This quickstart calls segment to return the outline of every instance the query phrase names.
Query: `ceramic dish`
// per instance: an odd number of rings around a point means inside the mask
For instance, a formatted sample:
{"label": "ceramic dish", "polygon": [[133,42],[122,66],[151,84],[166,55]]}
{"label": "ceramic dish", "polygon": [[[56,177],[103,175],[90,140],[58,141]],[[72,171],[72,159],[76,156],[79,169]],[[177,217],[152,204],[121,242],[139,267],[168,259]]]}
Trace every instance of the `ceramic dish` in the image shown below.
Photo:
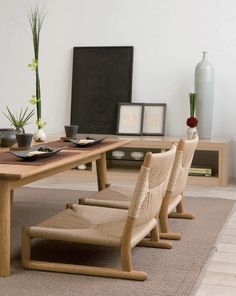
{"label": "ceramic dish", "polygon": [[90,146],[101,142],[106,138],[97,139],[86,137],[88,138],[82,139],[70,139],[68,140],[79,147],[85,147]]}
{"label": "ceramic dish", "polygon": [[[63,149],[68,148],[65,146],[66,147],[55,148],[47,146],[43,146],[39,147],[36,147],[26,150],[11,151],[9,152],[16,156],[25,160],[31,160],[43,158],[52,156],[53,155],[54,155]],[[42,150],[42,148],[47,148],[44,150],[48,150],[50,151],[39,151],[40,148]]]}

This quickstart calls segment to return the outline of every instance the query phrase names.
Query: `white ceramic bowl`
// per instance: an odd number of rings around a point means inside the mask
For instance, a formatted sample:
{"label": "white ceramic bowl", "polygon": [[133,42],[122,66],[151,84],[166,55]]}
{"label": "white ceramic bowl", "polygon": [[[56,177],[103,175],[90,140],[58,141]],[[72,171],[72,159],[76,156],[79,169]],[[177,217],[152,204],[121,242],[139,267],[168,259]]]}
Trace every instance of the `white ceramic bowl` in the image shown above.
{"label": "white ceramic bowl", "polygon": [[122,159],[125,155],[125,153],[126,152],[117,150],[112,152],[112,156],[117,159]]}
{"label": "white ceramic bowl", "polygon": [[136,160],[140,160],[144,157],[144,153],[139,151],[135,151],[130,154],[132,158],[134,158]]}

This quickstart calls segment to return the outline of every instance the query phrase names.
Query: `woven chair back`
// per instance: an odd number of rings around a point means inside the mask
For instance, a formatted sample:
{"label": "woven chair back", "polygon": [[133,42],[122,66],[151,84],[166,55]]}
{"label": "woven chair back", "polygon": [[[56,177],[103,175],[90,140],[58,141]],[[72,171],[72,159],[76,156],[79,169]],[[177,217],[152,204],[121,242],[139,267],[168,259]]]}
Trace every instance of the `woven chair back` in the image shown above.
{"label": "woven chair back", "polygon": [[143,224],[158,216],[162,201],[166,191],[175,157],[176,149],[176,145],[174,144],[169,151],[161,153],[147,153],[143,164],[147,163],[147,158],[149,158],[147,167],[143,165],[140,170],[128,212],[128,216],[136,218],[136,225]]}

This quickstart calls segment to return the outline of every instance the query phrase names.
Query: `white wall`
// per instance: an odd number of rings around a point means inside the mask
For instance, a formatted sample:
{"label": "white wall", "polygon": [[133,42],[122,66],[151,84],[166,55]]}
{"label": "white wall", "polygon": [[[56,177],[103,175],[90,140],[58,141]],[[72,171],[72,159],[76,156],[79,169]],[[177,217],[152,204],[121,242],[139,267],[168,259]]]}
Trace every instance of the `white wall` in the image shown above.
{"label": "white wall", "polygon": [[[72,47],[77,46],[122,45],[134,45],[133,102],[167,102],[167,121],[166,134],[180,136],[185,135],[186,129],[185,121],[189,114],[189,102],[188,93],[194,91],[193,85],[195,65],[200,61],[203,50],[207,50],[209,59],[215,67],[216,81],[213,132],[213,137],[230,137],[236,142],[236,118],[235,114],[236,96],[236,0],[164,0],[47,0],[37,1],[41,4],[46,6],[47,14],[43,28],[41,42],[40,65],[43,117],[47,122],[46,130],[48,134],[62,131],[64,124],[69,123],[70,109],[72,61]],[[35,2],[31,0],[1,0],[0,5],[0,110],[4,110],[6,104],[13,110],[28,104],[28,100],[34,92],[34,73],[27,67],[33,56],[31,40],[28,33],[29,27],[26,16],[27,7]],[[10,125],[0,111],[0,123],[1,127]],[[34,130],[36,126],[32,125],[27,130]]]}

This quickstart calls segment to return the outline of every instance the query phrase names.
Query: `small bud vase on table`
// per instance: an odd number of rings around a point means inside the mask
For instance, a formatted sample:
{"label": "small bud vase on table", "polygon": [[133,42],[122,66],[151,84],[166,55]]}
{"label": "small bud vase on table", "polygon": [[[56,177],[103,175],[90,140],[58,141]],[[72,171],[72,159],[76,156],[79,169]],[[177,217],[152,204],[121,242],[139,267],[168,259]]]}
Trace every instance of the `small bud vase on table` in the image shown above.
{"label": "small bud vase on table", "polygon": [[197,129],[198,121],[196,117],[195,116],[196,106],[197,94],[195,93],[191,93],[189,94],[190,104],[190,116],[187,120],[186,123],[188,127],[187,132],[187,139],[192,139],[194,134],[197,133]]}
{"label": "small bud vase on table", "polygon": [[34,57],[31,64],[27,65],[35,72],[35,79],[36,85],[35,89],[36,93],[32,97],[30,100],[31,103],[36,106],[37,115],[37,119],[36,123],[38,128],[37,132],[33,136],[35,141],[38,142],[42,142],[46,140],[46,134],[43,128],[46,124],[46,122],[42,119],[41,112],[41,91],[40,87],[39,68],[39,43],[41,30],[42,26],[45,16],[44,11],[40,10],[38,6],[37,5],[34,9],[30,9],[28,13],[28,18],[30,25],[32,35],[34,52]]}
{"label": "small bud vase on table", "polygon": [[44,142],[47,138],[47,136],[45,132],[42,128],[40,128],[34,133],[33,137],[34,141],[39,142]]}
{"label": "small bud vase on table", "polygon": [[187,139],[189,140],[193,139],[193,135],[196,133],[197,133],[197,129],[196,127],[198,123],[198,120],[194,117],[189,117],[186,123],[187,123],[188,127],[187,132]]}

